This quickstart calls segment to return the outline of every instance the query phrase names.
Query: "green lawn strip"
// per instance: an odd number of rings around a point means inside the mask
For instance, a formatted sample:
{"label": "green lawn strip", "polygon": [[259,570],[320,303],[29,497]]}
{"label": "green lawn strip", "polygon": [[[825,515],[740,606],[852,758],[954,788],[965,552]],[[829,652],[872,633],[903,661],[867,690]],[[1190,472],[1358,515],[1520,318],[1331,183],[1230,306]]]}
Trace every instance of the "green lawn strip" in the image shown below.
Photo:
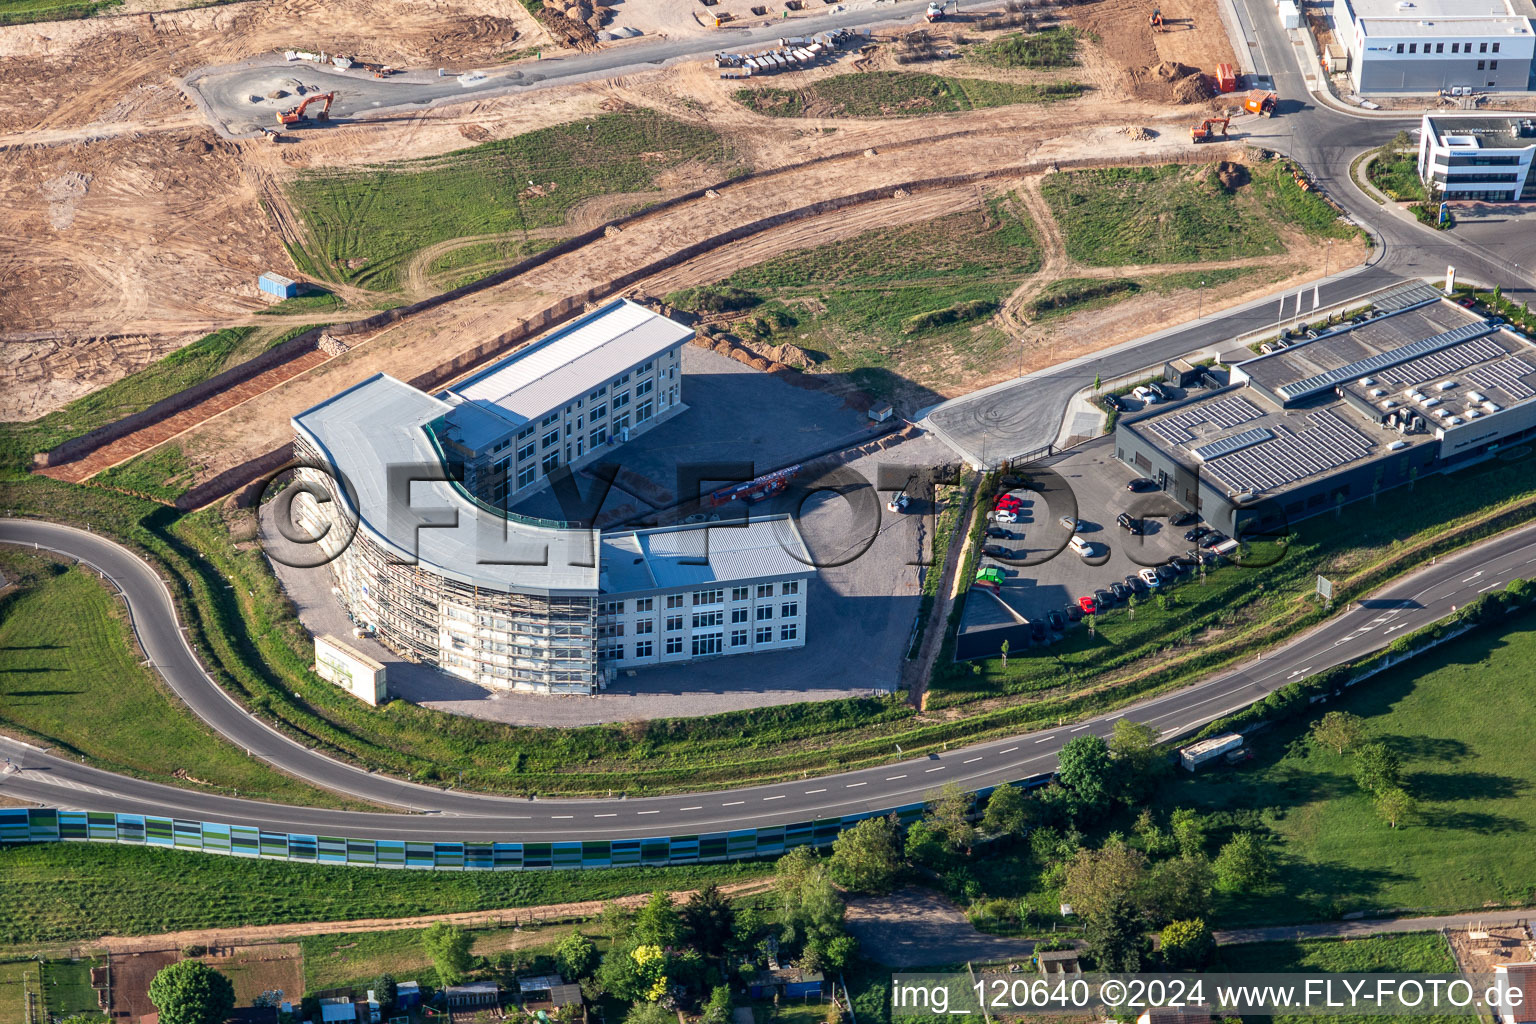
{"label": "green lawn strip", "polygon": [[294,864],[194,852],[90,843],[42,843],[0,846],[0,942],[14,944],[251,925],[412,916],[607,899],[662,889],[681,890],[748,880],[772,872],[771,863],[734,863],[653,868],[511,872],[406,872],[368,867]]}
{"label": "green lawn strip", "polygon": [[1528,797],[1536,786],[1536,761],[1529,756],[1529,738],[1536,726],[1529,667],[1536,655],[1536,629],[1528,612],[1503,630],[1495,624],[1456,639],[1355,686],[1326,707],[1363,716],[1367,741],[1384,741],[1401,759],[1403,786],[1419,803],[1418,817],[1393,830],[1352,778],[1352,754],[1319,749],[1304,737],[1311,715],[1255,733],[1248,744],[1259,757],[1240,769],[1175,779],[1158,797],[1164,806],[1191,806],[1231,828],[1264,827],[1278,839],[1280,873],[1275,884],[1260,892],[1223,897],[1217,914],[1223,926],[1338,917],[1358,910],[1371,914],[1442,914],[1495,904],[1526,905],[1536,900],[1536,846],[1528,840],[1536,825],[1536,806]]}
{"label": "green lawn strip", "polygon": [[1065,26],[1054,26],[1038,32],[1028,33],[1012,33],[994,38],[969,50],[967,57],[974,61],[993,66],[1008,68],[1050,69],[1070,67],[1077,64],[1077,29]]}
{"label": "green lawn strip", "polygon": [[1426,198],[1423,183],[1418,174],[1416,153],[1408,152],[1383,152],[1377,154],[1368,171],[1368,180],[1392,200],[1399,201],[1420,201]]}
{"label": "green lawn strip", "polygon": [[1247,165],[1254,186],[1268,214],[1279,222],[1301,230],[1314,237],[1341,239],[1363,238],[1369,245],[1370,237],[1352,224],[1342,219],[1339,211],[1315,189],[1305,190],[1298,185],[1292,173],[1293,165],[1288,161],[1279,158]]}
{"label": "green lawn strip", "polygon": [[1284,251],[1283,243],[1259,211],[1240,201],[1238,193],[1225,187],[1210,167],[1171,164],[1147,167],[1109,168],[1054,173],[1042,180],[1041,189],[1064,235],[1067,255],[1089,266],[1193,262],[1273,255]]}
{"label": "green lawn strip", "polygon": [[95,991],[91,985],[91,967],[101,965],[99,960],[82,958],[66,960],[50,960],[42,965],[43,1001],[47,1014],[53,1019],[62,1019],[80,1014],[106,1020],[101,1013]]}
{"label": "green lawn strip", "polygon": [[258,310],[258,315],[286,315],[296,313],[331,312],[343,309],[346,305],[345,300],[331,291],[317,286],[310,286],[310,293],[282,300],[262,310]]}
{"label": "green lawn strip", "polygon": [[[382,974],[389,973],[399,981],[412,980],[438,988],[439,979],[423,947],[423,928],[373,932],[352,932],[302,937],[299,941],[302,950],[306,990],[351,988],[362,994]],[[573,932],[581,929],[602,952],[610,943],[596,926],[581,928],[576,924],[543,924],[532,928],[515,926],[509,922],[500,927],[470,928],[473,955],[490,959],[504,950],[515,949],[525,966],[523,974],[553,973],[557,968],[548,960],[558,943]]]}
{"label": "green lawn strip", "polygon": [[214,735],[167,693],[151,670],[140,663],[121,604],[96,577],[85,570],[9,546],[0,546],[0,568],[19,587],[0,599],[0,726],[45,744],[64,757],[83,757],[96,767],[163,782],[175,782],[179,773],[196,780],[183,783],[214,791],[340,807],[338,797],[277,772]]}
{"label": "green lawn strip", "polygon": [[0,1024],[30,1024],[26,1003],[27,993],[41,993],[40,966],[35,959],[0,960]]}
{"label": "green lawn strip", "polygon": [[552,238],[477,242],[456,248],[432,260],[428,266],[428,273],[434,275],[456,270],[487,264],[507,265],[547,249],[563,240]]}
{"label": "green lawn strip", "polygon": [[0,0],[0,24],[19,24],[44,21],[69,20],[86,18],[121,5],[122,0]]}
{"label": "green lawn strip", "polygon": [[189,463],[182,448],[176,442],[168,442],[119,465],[104,470],[93,478],[93,483],[172,503],[195,483],[196,467]]}
{"label": "green lawn strip", "polygon": [[1020,84],[969,78],[954,78],[918,72],[884,71],[834,76],[811,84],[802,90],[765,87],[740,88],[734,96],[741,104],[762,115],[783,117],[830,116],[855,117],[896,117],[961,111],[1027,103],[1051,102],[1079,97],[1085,89],[1079,82],[1061,82]]}
{"label": "green lawn strip", "polygon": [[[1369,499],[1346,506],[1336,515],[1325,514],[1298,522],[1282,556],[1276,563],[1259,569],[1226,564],[1206,575],[1206,581],[1190,578],[1169,590],[1167,608],[1160,599],[1142,600],[1134,611],[1122,606],[1098,615],[1094,636],[1077,627],[1056,645],[1010,656],[1005,670],[995,658],[981,663],[981,670],[940,660],[930,683],[930,707],[955,705],[995,696],[1027,694],[1060,696],[1104,684],[1106,673],[1151,668],[1151,675],[1121,684],[1128,690],[1201,674],[1322,619],[1322,609],[1309,599],[1319,572],[1342,580],[1382,563],[1393,567],[1387,573],[1367,575],[1358,586],[1373,588],[1419,561],[1396,562],[1404,550],[1463,527],[1497,506],[1518,504],[1536,497],[1536,488],[1507,462],[1495,461],[1414,486],[1434,500],[1404,500],[1412,492],[1400,487],[1392,492],[1393,514],[1389,525]],[[1529,454],[1514,465],[1527,465]],[[1177,667],[1168,660],[1178,655]]]}
{"label": "green lawn strip", "polygon": [[305,266],[319,276],[388,292],[399,286],[399,268],[413,252],[434,243],[467,236],[517,231],[562,224],[574,205],[592,196],[653,190],[658,174],[688,164],[710,165],[712,177],[725,177],[736,170],[733,153],[723,138],[707,128],[679,121],[649,110],[632,110],[550,127],[438,156],[346,171],[317,171],[304,174],[289,187],[290,200],[304,220],[308,240]]}

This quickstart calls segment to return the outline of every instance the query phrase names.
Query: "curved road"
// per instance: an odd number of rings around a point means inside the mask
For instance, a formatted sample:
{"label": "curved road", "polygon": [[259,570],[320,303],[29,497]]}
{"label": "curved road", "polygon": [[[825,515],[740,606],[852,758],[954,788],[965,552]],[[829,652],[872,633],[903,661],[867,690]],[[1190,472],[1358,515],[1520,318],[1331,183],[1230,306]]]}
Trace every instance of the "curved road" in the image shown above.
{"label": "curved road", "polygon": [[1426,624],[1536,566],[1536,525],[1509,532],[1419,570],[1338,614],[1274,653],[1179,691],[1082,723],[841,775],[719,792],[630,799],[525,800],[438,790],[360,771],[293,742],[248,717],[200,667],[180,631],[165,585],[144,561],[112,541],[72,528],[41,522],[0,519],[0,542],[41,546],[72,555],[101,571],[123,591],[145,650],[172,689],[215,729],[252,753],[314,783],[354,797],[426,813],[410,815],[303,808],[200,793],[138,780],[63,760],[16,741],[0,739],[0,751],[22,769],[0,777],[0,793],[58,807],[143,813],[251,825],[270,830],[364,838],[458,839],[531,842],[636,838],[722,831],[865,813],[916,803],[945,782],[973,790],[1052,771],[1061,746],[1082,733],[1107,736],[1120,716],[1155,725],[1165,737],[1178,736],[1248,704],[1287,683],[1381,648],[1406,631]]}

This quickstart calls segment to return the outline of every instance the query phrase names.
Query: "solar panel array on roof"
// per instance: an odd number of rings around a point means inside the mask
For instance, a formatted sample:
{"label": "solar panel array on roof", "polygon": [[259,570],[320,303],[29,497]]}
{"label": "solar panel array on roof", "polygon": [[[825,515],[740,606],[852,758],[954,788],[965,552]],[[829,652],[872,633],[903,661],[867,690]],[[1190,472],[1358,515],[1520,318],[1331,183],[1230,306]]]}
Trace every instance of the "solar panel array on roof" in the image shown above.
{"label": "solar panel array on roof", "polygon": [[1383,292],[1371,300],[1373,308],[1385,312],[1392,312],[1437,299],[1441,297],[1441,293],[1433,287],[1422,282],[1414,282],[1409,284]]}
{"label": "solar panel array on roof", "polygon": [[1209,461],[1271,439],[1274,435],[1269,429],[1261,427],[1240,432],[1192,449],[1193,454],[1203,461]]}
{"label": "solar panel array on roof", "polygon": [[1321,393],[1352,379],[1378,372],[1388,367],[1412,360],[1493,332],[1495,326],[1484,322],[1466,324],[1445,332],[1329,370],[1319,374],[1276,388],[1276,392],[1286,401],[1293,401]]}
{"label": "solar panel array on roof", "polygon": [[1330,411],[1321,408],[1308,415],[1308,429],[1296,433],[1282,426],[1276,427],[1274,438],[1206,462],[1201,472],[1225,486],[1230,493],[1251,492],[1257,493],[1286,486],[1328,472],[1368,455],[1372,443]]}
{"label": "solar panel array on roof", "polygon": [[1505,349],[1489,337],[1482,337],[1429,355],[1392,368],[1379,374],[1382,380],[1396,385],[1413,386],[1436,378],[1458,373],[1475,364],[1496,358],[1505,353]]}
{"label": "solar panel array on roof", "polygon": [[1146,424],[1146,428],[1169,444],[1183,444],[1195,439],[1189,428],[1204,423],[1211,423],[1222,429],[1234,427],[1262,416],[1262,411],[1244,399],[1233,395],[1206,402],[1199,402],[1191,406],[1157,417]]}
{"label": "solar panel array on roof", "polygon": [[1465,374],[1467,380],[1484,389],[1498,389],[1504,392],[1510,402],[1520,401],[1532,397],[1536,392],[1521,378],[1536,372],[1536,368],[1520,357],[1512,356],[1506,359],[1480,367]]}

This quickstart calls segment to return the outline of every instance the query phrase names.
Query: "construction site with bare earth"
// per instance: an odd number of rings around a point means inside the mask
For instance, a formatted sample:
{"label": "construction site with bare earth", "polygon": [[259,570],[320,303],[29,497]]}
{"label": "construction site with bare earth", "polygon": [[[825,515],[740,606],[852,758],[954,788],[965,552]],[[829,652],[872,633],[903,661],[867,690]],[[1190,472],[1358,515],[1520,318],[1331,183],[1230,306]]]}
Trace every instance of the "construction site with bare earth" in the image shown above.
{"label": "construction site with bare earth", "polygon": [[[294,414],[377,370],[427,386],[447,383],[597,300],[627,295],[698,319],[700,342],[776,372],[813,376],[862,407],[889,402],[901,413],[1185,320],[1195,299],[1214,310],[1307,278],[1327,250],[1336,268],[1362,259],[1365,243],[1288,163],[1254,141],[1268,114],[1217,76],[1236,59],[1215,0],[1093,0],[1064,6],[1015,2],[975,11],[895,5],[877,27],[793,38],[800,11],[667,0],[641,10],[489,0],[285,2],[187,8],[132,2],[89,19],[0,26],[0,57],[10,70],[0,112],[7,208],[1,233],[4,418],[17,422],[26,468],[194,506],[225,496],[276,463]],[[568,82],[542,80],[563,62],[654,44],[723,46],[717,57]],[[767,22],[786,36],[735,50],[733,30]],[[261,275],[292,283],[263,291]],[[750,53],[799,55],[754,62]]]}

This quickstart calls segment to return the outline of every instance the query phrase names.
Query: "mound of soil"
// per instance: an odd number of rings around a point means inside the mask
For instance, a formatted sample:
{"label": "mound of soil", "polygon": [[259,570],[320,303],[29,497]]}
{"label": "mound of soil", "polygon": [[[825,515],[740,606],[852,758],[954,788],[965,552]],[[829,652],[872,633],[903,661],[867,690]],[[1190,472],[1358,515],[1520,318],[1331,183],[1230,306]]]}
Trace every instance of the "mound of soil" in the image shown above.
{"label": "mound of soil", "polygon": [[1140,97],[1154,101],[1184,104],[1202,102],[1213,98],[1217,93],[1206,75],[1197,68],[1174,61],[1159,61],[1134,72],[1132,76],[1136,83],[1136,92]]}

